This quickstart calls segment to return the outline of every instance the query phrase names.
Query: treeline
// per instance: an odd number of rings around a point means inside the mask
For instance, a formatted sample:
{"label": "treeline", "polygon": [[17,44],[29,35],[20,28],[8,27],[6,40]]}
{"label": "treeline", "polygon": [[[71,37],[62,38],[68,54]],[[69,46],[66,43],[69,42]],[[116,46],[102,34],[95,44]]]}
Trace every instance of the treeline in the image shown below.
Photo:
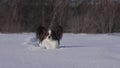
{"label": "treeline", "polygon": [[4,33],[15,32],[34,32],[39,25],[42,25],[46,27],[57,25],[59,25],[63,26],[64,32],[69,32],[78,33],[82,32],[83,33],[107,33],[116,32],[120,32],[120,4],[116,2],[112,2],[109,0],[96,0],[98,1],[93,3],[77,2],[71,2],[71,0],[0,0],[0,32]]}

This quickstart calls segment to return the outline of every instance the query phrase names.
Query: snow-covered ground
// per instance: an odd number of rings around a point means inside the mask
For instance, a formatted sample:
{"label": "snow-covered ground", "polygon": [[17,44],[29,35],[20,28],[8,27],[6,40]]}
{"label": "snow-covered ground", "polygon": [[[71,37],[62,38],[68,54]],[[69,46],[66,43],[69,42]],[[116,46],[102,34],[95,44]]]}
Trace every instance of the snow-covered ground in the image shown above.
{"label": "snow-covered ground", "polygon": [[38,43],[35,38],[34,33],[24,33],[20,34],[0,34],[0,68],[120,68],[120,36],[119,32],[118,34],[64,34],[63,38],[61,42],[60,49],[48,49],[50,50],[42,49],[36,45],[38,44]]}

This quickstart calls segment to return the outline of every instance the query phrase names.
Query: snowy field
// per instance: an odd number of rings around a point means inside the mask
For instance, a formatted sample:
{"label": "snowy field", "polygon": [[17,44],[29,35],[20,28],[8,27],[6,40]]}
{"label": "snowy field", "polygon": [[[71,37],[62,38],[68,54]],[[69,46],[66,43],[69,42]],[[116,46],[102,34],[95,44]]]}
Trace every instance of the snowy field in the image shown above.
{"label": "snowy field", "polygon": [[37,45],[38,43],[35,38],[34,33],[24,33],[20,34],[0,34],[0,68],[120,68],[120,35],[119,33],[113,34],[64,34],[61,44],[59,49],[53,49],[45,50],[47,49],[42,49]]}

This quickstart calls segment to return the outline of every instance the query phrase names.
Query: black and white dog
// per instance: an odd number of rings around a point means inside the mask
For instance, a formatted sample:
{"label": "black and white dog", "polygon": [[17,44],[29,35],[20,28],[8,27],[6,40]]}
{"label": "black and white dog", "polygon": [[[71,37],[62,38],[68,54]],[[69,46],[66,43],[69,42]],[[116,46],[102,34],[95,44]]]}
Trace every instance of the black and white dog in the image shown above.
{"label": "black and white dog", "polygon": [[42,26],[39,26],[36,31],[36,37],[39,41],[39,46],[45,49],[54,49],[59,48],[60,40],[62,37],[63,30],[61,26],[57,26],[50,28],[48,28],[48,29]]}

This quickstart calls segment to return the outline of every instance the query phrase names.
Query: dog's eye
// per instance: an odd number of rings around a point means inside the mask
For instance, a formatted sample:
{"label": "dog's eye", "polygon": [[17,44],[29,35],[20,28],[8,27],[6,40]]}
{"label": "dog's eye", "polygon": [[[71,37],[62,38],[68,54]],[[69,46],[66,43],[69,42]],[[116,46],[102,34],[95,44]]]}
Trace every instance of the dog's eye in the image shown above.
{"label": "dog's eye", "polygon": [[45,35],[48,36],[50,34],[46,32]]}

